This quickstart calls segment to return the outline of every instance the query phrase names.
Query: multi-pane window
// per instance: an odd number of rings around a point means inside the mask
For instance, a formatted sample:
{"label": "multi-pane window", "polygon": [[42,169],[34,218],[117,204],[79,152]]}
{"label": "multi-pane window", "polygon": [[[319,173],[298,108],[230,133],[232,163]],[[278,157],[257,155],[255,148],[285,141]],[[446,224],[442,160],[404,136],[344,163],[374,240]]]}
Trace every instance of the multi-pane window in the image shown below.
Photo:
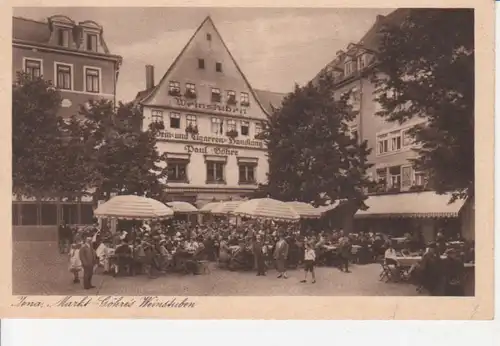
{"label": "multi-pane window", "polygon": [[152,110],[152,122],[155,123],[163,123],[163,111],[159,110]]}
{"label": "multi-pane window", "polygon": [[206,36],[207,41],[211,41],[212,37],[210,33],[207,33]]}
{"label": "multi-pane window", "polygon": [[240,97],[240,102],[241,106],[249,106],[249,94],[245,92],[241,92]]}
{"label": "multi-pane window", "polygon": [[407,190],[405,189],[409,189],[412,185],[412,171],[413,171],[411,166],[403,166],[401,169],[401,176],[402,174],[401,183],[401,188]]}
{"label": "multi-pane window", "polygon": [[389,145],[388,144],[389,142],[388,135],[382,135],[377,137],[377,148],[378,154],[382,154],[387,153],[389,149]]}
{"label": "multi-pane window", "polygon": [[97,52],[97,46],[98,39],[97,34],[87,34],[86,39],[87,47],[86,47],[88,51]]}
{"label": "multi-pane window", "polygon": [[236,121],[231,119],[227,121],[227,131],[235,131],[237,130],[236,125]]}
{"label": "multi-pane window", "polygon": [[419,186],[425,186],[426,182],[426,177],[424,172],[416,171],[414,173],[414,185]]}
{"label": "multi-pane window", "polygon": [[60,64],[56,64],[56,87],[59,89],[67,90],[71,90],[72,88],[72,67],[69,65]]}
{"label": "multi-pane window", "polygon": [[239,182],[240,184],[245,183],[255,183],[255,165],[253,164],[239,164]]}
{"label": "multi-pane window", "polygon": [[169,94],[175,96],[180,96],[181,91],[180,87],[180,83],[176,81],[170,81],[169,84]]}
{"label": "multi-pane window", "polygon": [[366,67],[366,54],[362,54],[357,57],[357,66],[359,70],[364,69],[362,68]]}
{"label": "multi-pane window", "polygon": [[401,136],[399,131],[395,133],[391,133],[391,151],[397,151],[401,149]]}
{"label": "multi-pane window", "polygon": [[198,68],[201,69],[205,69],[205,60],[200,58],[198,60]]}
{"label": "multi-pane window", "polygon": [[224,181],[224,172],[225,162],[209,161],[206,162],[207,172],[207,183],[223,183]]}
{"label": "multi-pane window", "polygon": [[223,120],[219,118],[213,117],[211,121],[211,129],[212,133],[217,134],[223,134]]}
{"label": "multi-pane window", "polygon": [[413,143],[413,139],[409,132],[409,129],[402,131],[402,143],[403,147],[407,147],[412,145]]}
{"label": "multi-pane window", "polygon": [[214,102],[220,102],[221,100],[221,94],[220,89],[216,88],[212,88],[211,93],[211,100]]}
{"label": "multi-pane window", "polygon": [[186,91],[185,96],[191,98],[196,98],[196,89],[195,84],[191,83],[186,83]]}
{"label": "multi-pane window", "polygon": [[171,160],[167,160],[167,179],[168,181],[179,182],[183,182],[187,181],[187,169],[188,161],[186,160],[177,160],[173,159]]}
{"label": "multi-pane window", "polygon": [[86,92],[97,93],[101,92],[100,91],[100,71],[99,69],[91,68],[85,68],[86,88]]}
{"label": "multi-pane window", "polygon": [[351,75],[354,71],[354,62],[352,60],[348,60],[345,62],[344,69],[344,74],[347,76]]}
{"label": "multi-pane window", "polygon": [[227,103],[230,104],[235,105],[236,103],[236,95],[235,91],[229,90],[227,92]]}
{"label": "multi-pane window", "polygon": [[69,47],[70,35],[70,30],[68,29],[62,29],[62,28],[58,30],[58,45],[64,47]]}
{"label": "multi-pane window", "polygon": [[180,114],[176,112],[171,112],[170,115],[170,128],[180,129]]}
{"label": "multi-pane window", "polygon": [[376,180],[378,184],[385,187],[387,183],[387,171],[384,167],[383,169],[377,169],[376,172]]}
{"label": "multi-pane window", "polygon": [[389,168],[390,182],[390,187],[393,189],[400,189],[401,187],[401,167],[399,166],[394,166]]}
{"label": "multi-pane window", "polygon": [[216,67],[216,72],[222,72],[222,63],[218,62],[216,62],[215,69]]}
{"label": "multi-pane window", "polygon": [[42,62],[39,60],[26,59],[25,62],[24,70],[26,74],[27,74],[32,78],[36,78],[41,76],[41,68]]}
{"label": "multi-pane window", "polygon": [[186,125],[187,127],[191,127],[193,128],[197,126],[197,119],[196,115],[194,115],[188,114],[186,118]]}
{"label": "multi-pane window", "polygon": [[247,121],[241,121],[241,135],[246,136],[250,135],[249,134],[249,122]]}
{"label": "multi-pane window", "polygon": [[255,124],[255,136],[259,135],[262,131],[262,124],[258,122],[256,123]]}

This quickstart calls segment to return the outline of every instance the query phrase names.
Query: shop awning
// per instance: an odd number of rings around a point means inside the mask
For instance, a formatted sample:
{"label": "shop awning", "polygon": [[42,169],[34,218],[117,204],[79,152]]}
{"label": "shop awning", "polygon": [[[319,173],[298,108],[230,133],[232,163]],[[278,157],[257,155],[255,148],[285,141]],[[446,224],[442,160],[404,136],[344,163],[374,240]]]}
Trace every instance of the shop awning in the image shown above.
{"label": "shop awning", "polygon": [[220,204],[222,202],[209,202],[199,209],[199,212],[202,213],[210,213],[212,210],[214,208]]}
{"label": "shop awning", "polygon": [[457,217],[461,209],[464,204],[465,200],[458,200],[450,204],[449,202],[451,197],[449,194],[439,195],[432,191],[415,193],[403,193],[399,194],[370,196],[364,202],[368,208],[367,210],[358,210],[355,215],[356,218],[388,217],[391,218],[452,218]]}

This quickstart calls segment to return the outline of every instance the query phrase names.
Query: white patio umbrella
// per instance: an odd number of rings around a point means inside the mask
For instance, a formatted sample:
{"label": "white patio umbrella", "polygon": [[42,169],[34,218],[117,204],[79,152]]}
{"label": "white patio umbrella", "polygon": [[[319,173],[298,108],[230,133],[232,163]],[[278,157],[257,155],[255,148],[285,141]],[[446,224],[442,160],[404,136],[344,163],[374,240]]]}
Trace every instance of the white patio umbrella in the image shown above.
{"label": "white patio umbrella", "polygon": [[263,198],[259,199],[254,199],[241,203],[233,212],[233,214],[251,218],[275,220],[276,221],[297,221],[300,219],[300,215],[290,206],[284,202],[269,198]]}
{"label": "white patio umbrella", "polygon": [[209,213],[217,206],[223,202],[209,202],[199,209],[199,212],[202,213]]}
{"label": "white patio umbrella", "polygon": [[99,218],[107,218],[127,220],[158,220],[167,219],[173,216],[173,210],[157,200],[145,197],[133,195],[122,195],[114,197],[102,204],[94,211],[94,215]]}
{"label": "white patio umbrella", "polygon": [[211,213],[211,214],[216,215],[228,215],[232,213],[235,209],[243,203],[246,201],[228,201],[219,203],[219,204],[212,208]]}
{"label": "white patio umbrella", "polygon": [[301,218],[306,219],[316,219],[321,217],[321,211],[310,204],[303,202],[295,201],[291,201],[293,202],[284,202],[293,208],[300,216]]}
{"label": "white patio umbrella", "polygon": [[197,213],[198,209],[190,203],[181,201],[172,201],[174,202],[170,202],[166,203],[167,206],[171,208],[174,212],[175,213],[184,213],[182,214],[191,213]]}

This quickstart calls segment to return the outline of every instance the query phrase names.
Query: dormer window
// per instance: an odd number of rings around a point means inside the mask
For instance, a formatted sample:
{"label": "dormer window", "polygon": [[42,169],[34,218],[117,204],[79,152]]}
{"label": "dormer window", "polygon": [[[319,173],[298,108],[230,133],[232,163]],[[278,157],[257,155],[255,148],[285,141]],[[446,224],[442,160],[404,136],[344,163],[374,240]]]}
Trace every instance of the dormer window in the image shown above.
{"label": "dormer window", "polygon": [[89,32],[86,36],[86,48],[88,51],[97,52],[97,45],[98,47],[97,40],[97,34],[89,34]]}
{"label": "dormer window", "polygon": [[70,29],[63,28],[59,28],[58,31],[58,45],[64,47],[69,47],[70,41]]}
{"label": "dormer window", "polygon": [[361,70],[365,68],[366,66],[366,54],[363,53],[357,57],[357,66],[358,70]]}
{"label": "dormer window", "polygon": [[351,75],[354,71],[354,61],[351,60],[351,59],[347,59],[344,66],[344,72],[345,76],[347,76]]}

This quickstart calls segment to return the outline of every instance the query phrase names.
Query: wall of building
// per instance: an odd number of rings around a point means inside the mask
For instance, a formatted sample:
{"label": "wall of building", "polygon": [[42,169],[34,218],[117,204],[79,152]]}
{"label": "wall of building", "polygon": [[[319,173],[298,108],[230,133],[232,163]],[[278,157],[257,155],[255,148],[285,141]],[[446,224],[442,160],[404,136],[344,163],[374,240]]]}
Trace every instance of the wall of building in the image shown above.
{"label": "wall of building", "polygon": [[[14,79],[16,74],[24,69],[24,59],[29,58],[42,60],[42,75],[47,80],[54,81],[56,77],[55,74],[55,62],[58,62],[73,65],[73,90],[69,91],[61,90],[61,97],[69,102],[63,101],[60,111],[60,115],[64,117],[68,117],[78,113],[79,107],[91,99],[103,99],[101,98],[113,99],[115,92],[115,62],[107,60],[76,55],[45,51],[40,49],[35,50],[13,46],[13,62],[12,66]],[[100,93],[93,93],[85,92],[84,85],[85,74],[84,73],[84,66],[97,68],[101,70],[101,82]]]}

